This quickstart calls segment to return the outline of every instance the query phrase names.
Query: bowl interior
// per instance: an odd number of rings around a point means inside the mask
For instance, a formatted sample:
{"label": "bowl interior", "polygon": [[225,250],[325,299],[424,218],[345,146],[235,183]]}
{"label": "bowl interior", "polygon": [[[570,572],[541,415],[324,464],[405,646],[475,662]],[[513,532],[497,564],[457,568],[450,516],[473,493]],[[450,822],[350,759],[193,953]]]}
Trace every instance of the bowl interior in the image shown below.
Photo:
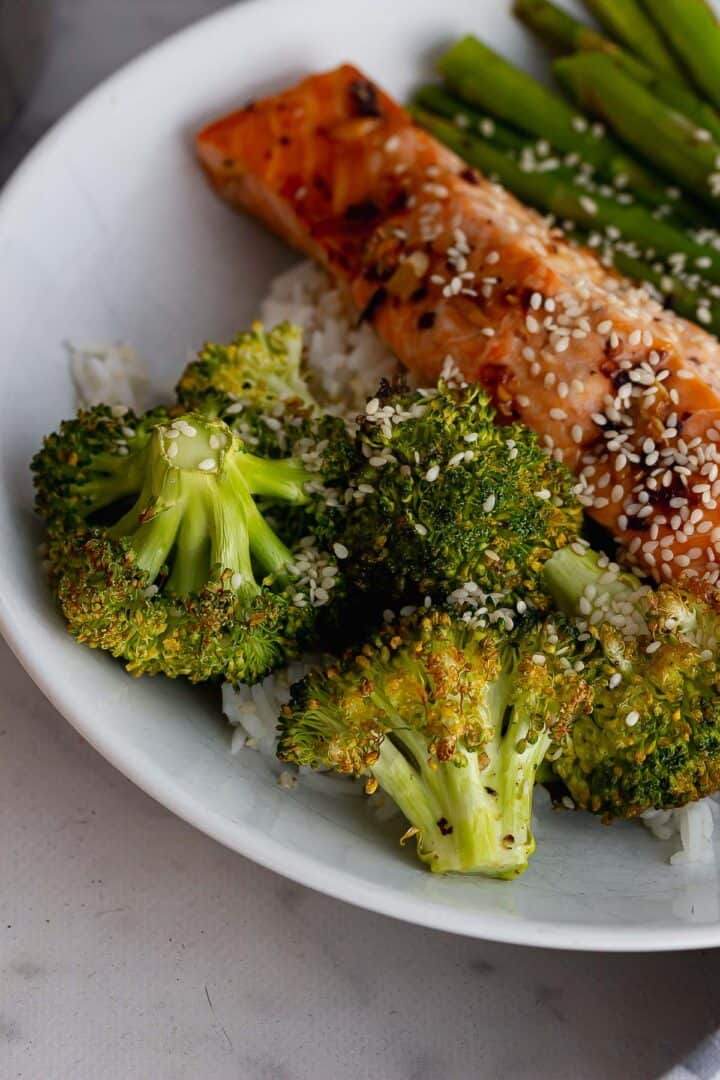
{"label": "bowl interior", "polygon": [[41,534],[33,517],[29,462],[44,433],[75,408],[62,342],[128,341],[148,360],[159,387],[170,388],[186,358],[207,337],[226,338],[249,322],[272,275],[294,262],[294,255],[252,221],[232,214],[212,196],[194,162],[190,137],[204,121],[238,103],[291,82],[302,74],[351,59],[400,96],[431,70],[432,56],[454,37],[472,29],[528,67],[540,61],[531,43],[493,0],[397,0],[391,5],[369,0],[349,17],[344,6],[321,0],[306,6],[275,0],[257,0],[223,12],[161,46],[103,85],[44,140],[0,197],[0,623],[12,647],[46,694],[100,751],[152,795],[214,837],[278,871],[352,902],[443,929],[519,942],[585,948],[676,948],[720,943],[720,912],[716,864],[684,869],[667,866],[668,848],[632,824],[606,828],[587,816],[553,813],[539,798],[537,854],[526,876],[511,885],[483,880],[434,877],[397,846],[398,823],[377,827],[362,799],[329,797],[305,786],[287,794],[259,755],[229,755],[229,731],[220,723],[217,693],[155,679],[133,681],[119,665],[70,641],[49,599],[35,550]]}

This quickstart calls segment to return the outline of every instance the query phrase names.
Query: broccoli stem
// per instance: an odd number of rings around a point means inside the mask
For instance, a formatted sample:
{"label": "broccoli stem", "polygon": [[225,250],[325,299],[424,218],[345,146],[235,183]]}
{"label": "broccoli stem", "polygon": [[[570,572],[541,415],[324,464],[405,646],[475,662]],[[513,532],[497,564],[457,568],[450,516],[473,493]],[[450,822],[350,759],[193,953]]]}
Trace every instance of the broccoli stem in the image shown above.
{"label": "broccoli stem", "polygon": [[183,516],[178,531],[173,552],[173,565],[167,584],[168,591],[179,596],[186,596],[200,591],[208,580],[211,564],[206,514],[186,512]]}
{"label": "broccoli stem", "polygon": [[566,615],[575,616],[580,613],[581,602],[589,586],[601,587],[603,592],[614,597],[621,597],[626,593],[629,600],[636,597],[640,583],[634,575],[627,573],[619,573],[616,568],[608,572],[608,563],[599,553],[591,549],[581,554],[567,546],[557,551],[543,567],[543,581],[557,607]]}
{"label": "broccoli stem", "polygon": [[297,504],[307,501],[303,485],[310,476],[298,461],[267,461],[229,445],[225,426],[193,416],[193,423],[173,429],[156,429],[148,443],[128,465],[127,480],[120,471],[98,483],[94,502],[100,508],[138,490],[138,476],[143,482],[134,504],[108,532],[109,537],[128,539],[138,566],[152,583],[169,566],[168,590],[183,597],[201,590],[214,566],[233,573],[233,588],[251,598],[259,591],[254,568],[263,576],[272,574],[279,584],[287,578],[284,572],[292,563],[292,554],[259,512],[253,496],[259,494]]}
{"label": "broccoli stem", "polygon": [[278,499],[298,505],[307,502],[307,497],[303,485],[313,477],[299,462],[291,459],[283,460],[272,460],[264,459],[248,453],[243,453],[240,464],[243,477],[251,495]]}
{"label": "broccoli stem", "polygon": [[524,871],[535,847],[530,827],[535,773],[550,746],[549,736],[542,734],[531,744],[521,745],[527,736],[527,723],[521,710],[514,710],[506,733],[500,732],[509,682],[502,676],[493,684],[487,705],[497,719],[496,737],[478,752],[456,750],[455,762],[439,762],[430,757],[426,741],[415,729],[405,724],[386,697],[375,690],[370,697],[395,726],[383,740],[378,760],[371,769],[383,789],[392,797],[418,834],[418,855],[436,872],[475,872],[502,879],[514,878]]}

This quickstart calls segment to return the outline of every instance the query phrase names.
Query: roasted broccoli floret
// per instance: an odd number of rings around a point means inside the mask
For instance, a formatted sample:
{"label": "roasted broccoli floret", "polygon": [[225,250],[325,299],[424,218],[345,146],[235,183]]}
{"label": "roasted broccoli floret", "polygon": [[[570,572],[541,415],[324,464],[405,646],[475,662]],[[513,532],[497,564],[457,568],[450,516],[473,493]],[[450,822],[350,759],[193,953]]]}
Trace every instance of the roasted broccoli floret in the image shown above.
{"label": "roasted broccoli floret", "polygon": [[173,419],[160,410],[139,418],[121,409],[97,408],[82,413],[48,438],[33,463],[39,511],[46,520],[52,581],[72,634],[79,640],[123,658],[132,674],[157,673],[199,681],[221,676],[231,681],[254,682],[295,654],[312,636],[318,613],[342,589],[337,559],[310,536],[288,547],[262,516],[255,501],[260,498],[288,505],[305,505],[324,521],[322,449],[318,447],[313,472],[300,459],[268,460],[254,455],[222,420],[191,413]]}
{"label": "roasted broccoli floret", "polygon": [[222,419],[237,432],[247,447],[263,457],[284,458],[290,455],[301,460],[309,471],[323,470],[321,482],[307,484],[306,493],[322,498],[323,512],[318,512],[318,498],[313,499],[313,506],[260,502],[264,514],[289,538],[300,538],[311,532],[322,542],[331,542],[338,537],[342,505],[341,496],[355,467],[357,448],[346,422],[339,417],[323,414],[313,397],[301,372],[302,329],[289,323],[281,323],[268,333],[257,321],[249,332],[239,335],[231,345],[207,344],[197,359],[186,368],[177,387],[178,402],[184,408]]}
{"label": "roasted broccoli floret", "polygon": [[412,391],[384,384],[360,420],[359,438],[364,459],[347,492],[348,511],[346,540],[361,586],[384,593],[388,598],[431,595],[439,599],[469,580],[486,590],[512,593],[528,601],[543,602],[540,574],[543,563],[558,549],[578,535],[582,511],[572,495],[572,477],[567,469],[542,452],[535,435],[519,424],[498,427],[487,394],[478,386],[453,387],[441,381],[437,389]]}
{"label": "roasted broccoli floret", "polygon": [[574,545],[557,553],[545,566],[545,581],[558,606],[575,620],[580,636],[585,639],[583,663],[592,689],[592,711],[579,719],[557,750],[549,756],[555,771],[578,806],[611,818],[636,816],[648,810],[677,808],[720,789],[720,671],[717,663],[720,616],[698,597],[671,583],[652,588],[591,550],[583,552]]}
{"label": "roasted broccoli floret", "polygon": [[535,773],[550,747],[564,737],[576,713],[582,710],[587,693],[584,681],[571,667],[575,643],[552,622],[531,623],[519,632],[507,630],[501,621],[483,626],[469,613],[425,608],[383,629],[367,643],[324,670],[315,670],[293,688],[280,722],[279,756],[285,761],[365,778],[368,795],[380,787],[397,803],[410,825],[401,842],[416,836],[418,855],[433,871],[478,873],[511,879],[524,871],[535,846],[530,826]]}
{"label": "roasted broccoli floret", "polygon": [[231,401],[239,402],[246,408],[267,414],[278,401],[308,411],[316,408],[314,399],[301,372],[302,344],[303,338],[301,328],[285,321],[266,333],[261,322],[255,322],[249,331],[239,335],[230,345],[206,344],[197,359],[186,368],[177,387],[178,400],[184,408],[191,410],[203,409],[219,412]]}

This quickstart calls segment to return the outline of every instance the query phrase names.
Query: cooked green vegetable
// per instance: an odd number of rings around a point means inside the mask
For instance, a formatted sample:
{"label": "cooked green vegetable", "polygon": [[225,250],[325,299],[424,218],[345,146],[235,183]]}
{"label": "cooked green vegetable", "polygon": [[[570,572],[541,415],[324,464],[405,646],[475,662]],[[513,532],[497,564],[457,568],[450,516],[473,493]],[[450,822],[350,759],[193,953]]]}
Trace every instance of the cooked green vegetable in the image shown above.
{"label": "cooked green vegetable", "polygon": [[418,88],[413,96],[413,101],[416,106],[453,121],[456,126],[470,132],[475,131],[503,150],[520,151],[528,145],[529,139],[527,135],[480,111],[455,97],[440,86],[433,84],[426,84]]}
{"label": "cooked green vegetable", "polygon": [[469,104],[486,111],[506,122],[548,141],[559,150],[576,153],[605,179],[622,182],[641,200],[652,206],[667,205],[668,196],[665,183],[650,170],[637,162],[614,140],[599,131],[593,131],[587,119],[562,98],[510,63],[475,38],[467,36],[454,45],[439,61],[438,68],[451,90]]}
{"label": "cooked green vegetable", "polygon": [[177,388],[177,396],[182,407],[224,420],[253,452],[264,457],[281,458],[291,455],[301,460],[310,473],[322,467],[322,484],[306,484],[307,499],[301,504],[274,502],[270,507],[263,502],[263,510],[281,530],[286,539],[300,539],[312,532],[319,540],[332,542],[339,527],[343,509],[339,498],[329,497],[328,488],[342,491],[355,464],[356,448],[345,420],[321,413],[301,372],[302,332],[299,327],[284,322],[267,333],[258,321],[249,332],[239,335],[231,345],[206,344],[198,358],[185,369]]}
{"label": "cooked green vegetable", "polygon": [[178,400],[185,409],[220,410],[230,402],[241,402],[246,409],[252,408],[267,413],[279,402],[314,409],[315,403],[301,370],[302,346],[302,329],[286,322],[266,332],[261,322],[255,322],[249,331],[238,336],[230,345],[206,344],[195,361],[189,364],[183,373],[177,387]]}
{"label": "cooked green vegetable", "polygon": [[342,774],[365,776],[368,795],[379,787],[395,801],[411,825],[400,842],[416,836],[418,856],[436,872],[480,873],[497,878],[514,878],[525,870],[536,845],[530,827],[536,771],[549,749],[565,736],[571,723],[584,706],[587,690],[584,680],[572,671],[573,638],[559,638],[555,622],[530,626],[517,635],[500,627],[480,628],[457,613],[425,610],[382,629],[371,641],[323,671],[314,671],[295,687],[281,717],[280,758],[294,764],[333,769]]}
{"label": "cooked green vegetable", "polygon": [[542,565],[558,547],[573,540],[581,528],[582,513],[572,493],[571,473],[544,453],[535,434],[521,424],[498,426],[487,394],[476,384],[455,388],[441,381],[437,390],[409,391],[384,385],[360,419],[359,436],[363,464],[349,485],[345,542],[355,577],[362,587],[390,598],[443,597],[470,580],[489,592],[508,593],[541,603],[545,595],[538,584]]}
{"label": "cooked green vegetable", "polygon": [[579,717],[560,747],[549,755],[554,769],[579,807],[610,817],[634,817],[648,810],[678,807],[717,791],[720,786],[720,672],[717,661],[720,619],[715,610],[679,586],[663,584],[655,591],[590,550],[583,555],[565,548],[546,565],[545,583],[563,613],[578,620],[577,628],[587,639],[583,673],[592,689],[591,711]]}
{"label": "cooked green vegetable", "polygon": [[514,10],[517,17],[553,49],[565,54],[585,51],[606,53],[631,78],[645,86],[656,98],[690,118],[699,128],[708,130],[716,140],[720,140],[720,115],[715,108],[698,96],[674,76],[657,70],[593,29],[583,24],[548,0],[515,0]]}
{"label": "cooked green vegetable", "polygon": [[267,460],[250,453],[238,435],[223,422],[194,412],[173,419],[161,410],[139,418],[123,410],[96,407],[63,424],[59,432],[48,437],[33,462],[38,509],[46,521],[53,584],[71,633],[80,641],[123,658],[132,674],[157,673],[199,681],[221,676],[232,681],[255,682],[297,652],[312,636],[319,612],[340,590],[337,560],[310,540],[287,547],[260,513],[256,498],[292,505],[317,503],[320,516],[326,500],[308,494],[308,485],[319,487],[323,477],[321,449],[313,472],[299,459]]}
{"label": "cooked green vegetable", "polygon": [[683,76],[673,56],[656,26],[646,13],[640,0],[584,0],[585,5],[612,36],[659,71],[673,75],[680,80]]}
{"label": "cooked green vegetable", "polygon": [[652,91],[633,80],[609,56],[598,53],[585,53],[556,60],[552,72],[581,108],[606,122],[616,135],[673,179],[715,209],[720,208],[720,144],[713,142],[709,132],[700,128],[685,115],[659,101]]}
{"label": "cooked green vegetable", "polygon": [[642,0],[648,14],[660,29],[696,85],[713,103],[716,107],[720,109],[720,27],[715,13],[705,0]]}

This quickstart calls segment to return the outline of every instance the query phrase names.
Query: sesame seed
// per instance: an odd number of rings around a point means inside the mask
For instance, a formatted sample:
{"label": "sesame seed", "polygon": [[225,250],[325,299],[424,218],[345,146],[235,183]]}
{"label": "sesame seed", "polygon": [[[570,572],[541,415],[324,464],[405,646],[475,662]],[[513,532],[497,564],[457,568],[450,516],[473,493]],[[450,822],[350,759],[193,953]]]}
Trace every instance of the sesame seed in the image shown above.
{"label": "sesame seed", "polygon": [[440,471],[439,465],[435,464],[429,468],[425,475],[425,480],[429,482],[434,482],[438,478]]}
{"label": "sesame seed", "polygon": [[634,726],[639,722],[640,716],[636,710],[632,710],[632,711],[628,713],[625,719],[626,725],[630,727]]}
{"label": "sesame seed", "polygon": [[540,329],[540,325],[536,319],[530,315],[526,315],[526,327],[529,333],[538,333]]}
{"label": "sesame seed", "polygon": [[531,658],[534,663],[540,666],[546,666],[546,658],[544,654],[540,653],[535,653],[537,654],[533,654]]}
{"label": "sesame seed", "polygon": [[427,536],[427,528],[423,524],[418,522],[419,523],[415,523],[414,528],[418,535],[423,536]]}
{"label": "sesame seed", "polygon": [[118,419],[123,417],[127,414],[129,410],[127,406],[119,404],[111,406],[110,412],[112,417]]}
{"label": "sesame seed", "polygon": [[654,654],[657,650],[661,648],[661,641],[652,641],[647,647],[645,651],[649,655]]}
{"label": "sesame seed", "polygon": [[334,553],[338,559],[346,559],[349,553],[347,547],[341,543],[337,542],[333,544],[333,549]]}
{"label": "sesame seed", "polygon": [[[216,470],[216,463],[215,459],[211,458],[207,458],[202,460],[198,465],[198,469],[208,472]],[[177,444],[171,444],[175,447],[177,447]]]}
{"label": "sesame seed", "polygon": [[637,329],[632,331],[628,339],[628,343],[632,348],[640,344],[642,340],[642,334],[641,330]]}
{"label": "sesame seed", "polygon": [[614,673],[611,677],[608,682],[608,686],[610,690],[617,688],[622,681],[622,674],[618,673]]}
{"label": "sesame seed", "polygon": [[554,407],[549,410],[549,415],[551,419],[559,421],[567,419],[567,414],[564,410],[560,408]]}
{"label": "sesame seed", "polygon": [[482,508],[484,512],[489,513],[495,508],[496,498],[495,494],[490,494],[483,504]]}

